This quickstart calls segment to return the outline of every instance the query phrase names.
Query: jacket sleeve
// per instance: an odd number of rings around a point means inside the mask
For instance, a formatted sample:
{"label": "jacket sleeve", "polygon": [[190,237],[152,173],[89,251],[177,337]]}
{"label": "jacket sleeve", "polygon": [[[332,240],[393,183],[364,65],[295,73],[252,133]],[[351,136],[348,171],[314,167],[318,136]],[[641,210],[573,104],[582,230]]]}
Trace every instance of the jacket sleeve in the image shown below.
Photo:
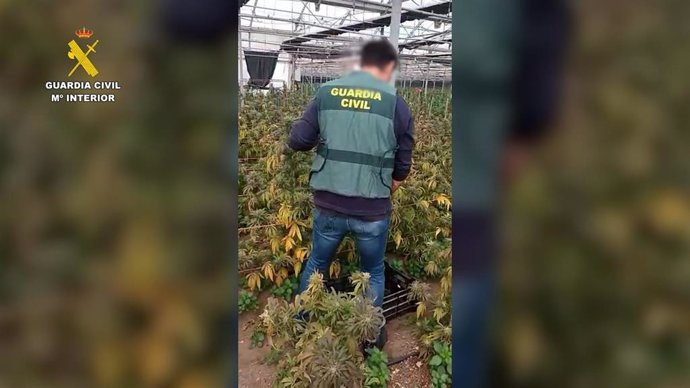
{"label": "jacket sleeve", "polygon": [[318,122],[318,101],[315,97],[308,105],[301,117],[301,118],[294,123],[288,140],[288,146],[292,149],[298,151],[308,151],[315,147],[319,141],[320,130]]}
{"label": "jacket sleeve", "polygon": [[402,181],[408,176],[412,165],[412,153],[414,146],[414,130],[413,119],[409,108],[402,97],[398,96],[396,105],[394,125],[394,129],[396,136],[398,148],[395,157],[394,170],[392,174],[392,178],[397,181]]}

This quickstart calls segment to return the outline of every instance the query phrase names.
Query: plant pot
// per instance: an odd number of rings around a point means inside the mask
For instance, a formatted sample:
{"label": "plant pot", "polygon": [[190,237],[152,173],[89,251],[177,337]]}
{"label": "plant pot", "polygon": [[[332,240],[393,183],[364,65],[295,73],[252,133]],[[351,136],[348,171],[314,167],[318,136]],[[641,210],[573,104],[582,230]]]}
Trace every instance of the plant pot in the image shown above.
{"label": "plant pot", "polygon": [[[414,301],[408,299],[409,293],[409,287],[414,280],[407,275],[394,269],[385,261],[385,286],[383,306],[383,314],[387,321],[395,318],[415,309],[415,305]],[[349,275],[344,275],[334,279],[327,279],[325,282],[327,289],[333,289],[337,292],[351,292],[354,288],[349,280]]]}

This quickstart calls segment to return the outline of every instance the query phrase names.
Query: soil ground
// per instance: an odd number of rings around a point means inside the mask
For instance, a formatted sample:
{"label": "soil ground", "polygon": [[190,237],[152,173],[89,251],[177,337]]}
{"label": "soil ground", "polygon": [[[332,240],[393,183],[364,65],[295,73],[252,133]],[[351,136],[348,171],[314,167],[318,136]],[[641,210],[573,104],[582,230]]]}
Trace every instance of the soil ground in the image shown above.
{"label": "soil ground", "polygon": [[[270,388],[276,375],[276,367],[264,362],[264,358],[270,349],[267,345],[261,348],[250,349],[250,339],[254,326],[258,321],[258,317],[262,309],[257,309],[256,311],[246,312],[240,315],[239,330],[239,388]],[[386,322],[388,340],[384,348],[390,362],[408,355],[419,350],[417,339],[414,329],[414,313],[410,313]],[[391,375],[390,388],[428,388],[430,380],[426,363],[421,362],[415,355],[390,367]],[[260,306],[264,305],[269,293],[262,293]]]}

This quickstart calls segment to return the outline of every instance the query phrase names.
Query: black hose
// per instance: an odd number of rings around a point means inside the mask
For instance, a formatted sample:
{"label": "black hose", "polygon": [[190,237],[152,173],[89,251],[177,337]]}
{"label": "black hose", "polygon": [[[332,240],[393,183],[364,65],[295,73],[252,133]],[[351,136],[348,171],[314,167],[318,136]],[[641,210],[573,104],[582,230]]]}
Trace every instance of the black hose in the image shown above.
{"label": "black hose", "polygon": [[420,355],[419,354],[419,351],[415,351],[408,354],[394,359],[389,361],[387,364],[389,367],[399,363],[411,357]]}

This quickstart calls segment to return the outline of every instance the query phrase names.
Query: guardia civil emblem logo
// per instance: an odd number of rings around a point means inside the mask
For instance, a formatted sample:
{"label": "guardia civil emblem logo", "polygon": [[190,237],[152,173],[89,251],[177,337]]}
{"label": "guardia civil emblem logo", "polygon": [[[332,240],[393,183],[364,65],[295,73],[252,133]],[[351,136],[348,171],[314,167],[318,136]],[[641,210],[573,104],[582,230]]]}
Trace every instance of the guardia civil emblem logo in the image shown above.
{"label": "guardia civil emblem logo", "polygon": [[[98,44],[100,40],[96,40],[91,44],[86,43],[87,50],[85,52],[75,40],[71,40],[68,44],[69,50],[67,54],[69,58],[77,61],[77,62],[67,76],[71,77],[76,70],[81,67],[86,73],[92,77],[96,77],[99,72],[89,57],[89,54],[96,52],[95,48]],[[89,39],[93,35],[93,31],[83,27],[75,32],[75,35],[80,39]]]}
{"label": "guardia civil emblem logo", "polygon": [[91,40],[95,31],[82,27],[73,32],[78,39],[71,39],[67,44],[68,49],[67,56],[71,61],[71,68],[67,74],[68,80],[71,76],[73,80],[49,81],[45,82],[45,88],[51,92],[50,101],[56,103],[60,102],[75,103],[114,103],[117,99],[117,92],[122,88],[120,82],[111,80],[86,81],[82,79],[96,78],[100,73],[93,58],[99,43],[99,39]]}

